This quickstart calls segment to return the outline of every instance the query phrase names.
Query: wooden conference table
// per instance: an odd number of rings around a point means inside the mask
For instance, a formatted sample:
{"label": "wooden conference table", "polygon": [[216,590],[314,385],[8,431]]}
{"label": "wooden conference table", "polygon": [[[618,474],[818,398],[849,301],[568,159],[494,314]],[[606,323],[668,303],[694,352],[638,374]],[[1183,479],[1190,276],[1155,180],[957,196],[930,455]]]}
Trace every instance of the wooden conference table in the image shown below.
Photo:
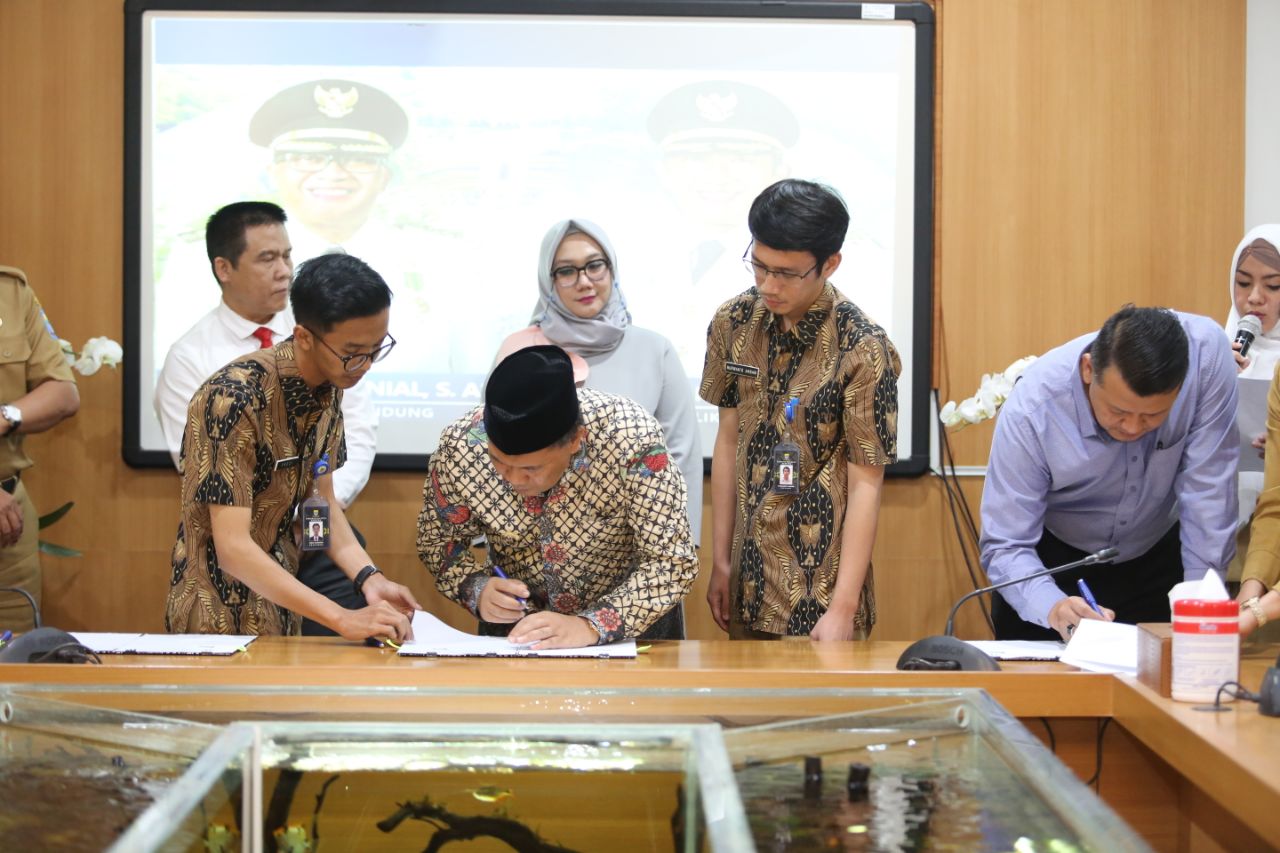
{"label": "wooden conference table", "polygon": [[[31,684],[41,695],[102,706],[217,722],[246,719],[400,720],[715,721],[734,726],[772,719],[845,712],[918,700],[896,694],[923,689],[982,688],[1042,739],[1084,780],[1093,776],[1102,757],[1097,789],[1105,801],[1158,850],[1266,850],[1280,844],[1280,718],[1263,717],[1253,703],[1236,703],[1231,712],[1211,713],[1164,698],[1132,678],[1082,672],[1058,663],[1007,663],[1001,673],[898,673],[894,664],[906,643],[880,642],[837,644],[706,641],[658,642],[634,660],[410,658],[332,638],[262,638],[232,657],[103,656],[103,666],[0,665],[0,684]],[[1255,691],[1278,650],[1265,647],[1245,651],[1240,681]]]}

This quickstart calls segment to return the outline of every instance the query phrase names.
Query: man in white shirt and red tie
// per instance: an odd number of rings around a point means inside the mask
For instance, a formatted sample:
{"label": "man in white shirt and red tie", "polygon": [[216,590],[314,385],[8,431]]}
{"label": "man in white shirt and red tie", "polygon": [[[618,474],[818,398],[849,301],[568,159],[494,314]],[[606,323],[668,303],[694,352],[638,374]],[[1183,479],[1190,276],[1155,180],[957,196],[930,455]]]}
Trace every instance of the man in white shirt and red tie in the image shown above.
{"label": "man in white shirt and red tie", "polygon": [[[293,334],[294,320],[287,304],[293,271],[292,248],[285,224],[286,212],[274,203],[250,201],[230,204],[213,213],[206,226],[206,247],[212,271],[221,289],[221,302],[186,332],[171,346],[158,379],[153,404],[175,466],[179,466],[188,406],[196,390],[215,370],[256,349],[270,347]],[[368,480],[376,449],[377,413],[366,383],[347,390],[342,402],[348,461],[332,475],[335,495],[345,508],[350,506]],[[322,553],[303,562],[297,577],[306,585],[350,609],[365,607],[365,602],[353,589],[346,575]],[[330,634],[330,630],[308,620],[303,623],[303,634]]]}

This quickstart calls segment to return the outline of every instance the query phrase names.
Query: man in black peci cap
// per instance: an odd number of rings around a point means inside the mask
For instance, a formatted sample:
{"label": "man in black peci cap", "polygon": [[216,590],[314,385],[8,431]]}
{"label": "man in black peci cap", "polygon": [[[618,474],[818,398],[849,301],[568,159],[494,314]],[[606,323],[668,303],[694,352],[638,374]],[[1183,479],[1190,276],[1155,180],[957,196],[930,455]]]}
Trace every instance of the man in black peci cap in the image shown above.
{"label": "man in black peci cap", "polygon": [[271,150],[272,162],[268,170],[283,206],[294,220],[320,239],[315,251],[299,245],[300,254],[305,258],[332,247],[374,258],[373,254],[348,245],[371,217],[379,196],[391,180],[390,155],[405,142],[410,124],[403,108],[384,91],[361,82],[338,79],[312,80],[286,88],[266,101],[253,116],[249,128],[250,141]]}
{"label": "man in black peci cap", "polygon": [[[532,643],[534,648],[572,648],[633,638],[665,636],[659,621],[686,595],[699,569],[685,507],[686,486],[677,466],[670,464],[660,424],[639,405],[625,398],[575,387],[570,359],[558,346],[535,346],[510,354],[490,374],[483,405],[446,428],[431,459],[418,526],[417,549],[442,593],[479,617],[482,634],[508,634],[514,643]],[[480,534],[488,541],[489,566],[478,566],[469,545]]]}

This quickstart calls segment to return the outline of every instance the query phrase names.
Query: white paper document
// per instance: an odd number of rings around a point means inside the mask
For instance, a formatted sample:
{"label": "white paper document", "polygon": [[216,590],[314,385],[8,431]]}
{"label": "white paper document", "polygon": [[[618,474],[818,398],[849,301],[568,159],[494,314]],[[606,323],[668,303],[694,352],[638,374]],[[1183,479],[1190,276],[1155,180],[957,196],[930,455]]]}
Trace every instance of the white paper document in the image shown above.
{"label": "white paper document", "polygon": [[1105,621],[1097,619],[1082,619],[1078,624],[1069,642],[1060,657],[1061,662],[1094,672],[1137,675],[1138,630],[1135,625]]}
{"label": "white paper document", "polygon": [[526,645],[514,644],[504,637],[483,637],[456,630],[425,611],[417,611],[412,621],[414,639],[402,645],[398,654],[405,655],[450,657],[487,657],[634,658],[637,654],[636,643],[632,640],[606,645],[567,649],[533,650]]}
{"label": "white paper document", "polygon": [[1237,413],[1237,422],[1240,439],[1240,457],[1238,470],[1242,472],[1251,471],[1262,472],[1264,468],[1264,460],[1261,451],[1251,445],[1256,436],[1265,436],[1268,410],[1268,396],[1271,379],[1237,378],[1239,395]]}
{"label": "white paper document", "polygon": [[245,649],[247,645],[258,638],[254,635],[185,634],[143,634],[88,632],[71,632],[78,642],[99,654],[196,655],[230,655]]}
{"label": "white paper document", "polygon": [[1065,647],[1063,643],[1055,641],[1039,641],[1017,640],[995,641],[976,640],[967,642],[996,660],[1018,661],[1057,661]]}

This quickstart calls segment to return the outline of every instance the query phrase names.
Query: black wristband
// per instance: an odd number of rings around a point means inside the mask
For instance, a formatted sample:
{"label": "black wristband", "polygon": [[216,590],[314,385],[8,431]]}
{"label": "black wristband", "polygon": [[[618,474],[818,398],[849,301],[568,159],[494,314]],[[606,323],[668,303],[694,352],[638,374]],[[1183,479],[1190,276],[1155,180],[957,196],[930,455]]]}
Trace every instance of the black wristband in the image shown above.
{"label": "black wristband", "polygon": [[353,581],[354,590],[357,595],[363,595],[362,590],[364,585],[371,576],[381,572],[376,566],[369,564],[361,569]]}

